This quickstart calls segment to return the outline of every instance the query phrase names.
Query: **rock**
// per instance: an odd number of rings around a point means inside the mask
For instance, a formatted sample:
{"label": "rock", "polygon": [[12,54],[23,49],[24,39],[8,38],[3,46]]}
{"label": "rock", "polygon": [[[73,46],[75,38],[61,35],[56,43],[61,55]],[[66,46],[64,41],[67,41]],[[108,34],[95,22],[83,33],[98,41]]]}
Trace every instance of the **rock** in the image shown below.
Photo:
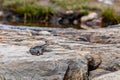
{"label": "rock", "polygon": [[116,28],[120,27],[120,24],[115,24],[117,25],[110,25],[106,28]]}
{"label": "rock", "polygon": [[85,24],[81,24],[80,27],[83,29],[87,29],[85,30],[92,29],[92,27],[90,27]]}
{"label": "rock", "polygon": [[97,69],[95,68],[99,68],[98,67],[102,62],[100,55],[92,54],[89,52],[82,52],[81,55],[85,57],[87,59],[88,63],[88,71],[91,71]]}
{"label": "rock", "polygon": [[85,29],[89,29],[89,27],[92,28],[100,28],[101,26],[102,19],[98,16],[98,14],[94,12],[90,12],[88,15],[81,17],[81,28]]}
{"label": "rock", "polygon": [[0,20],[2,20],[4,15],[4,12],[2,11],[0,11]]}
{"label": "rock", "polygon": [[84,21],[92,20],[98,18],[98,14],[94,12],[89,13],[88,15],[81,17],[81,22],[86,22]]}
{"label": "rock", "polygon": [[[0,44],[0,58],[1,56],[0,65],[1,63],[0,68],[1,69],[0,74],[1,76],[4,75],[4,78],[8,80],[8,79],[17,80],[15,79],[31,80],[29,79],[37,80],[41,79],[42,80],[78,80],[82,79],[87,80],[87,60],[83,57],[73,51],[74,52],[68,51],[63,51],[66,53],[63,53],[59,51],[60,53],[56,55],[53,54],[55,53],[54,51],[49,54],[51,55],[47,55],[47,52],[46,55],[38,56],[32,56],[26,53],[26,51],[30,48],[25,46],[20,46],[4,44]],[[7,51],[5,50],[8,49]]]}
{"label": "rock", "polygon": [[110,73],[112,72],[102,69],[96,69],[92,71],[90,71],[89,76],[91,78],[97,77],[103,75]]}
{"label": "rock", "polygon": [[47,31],[40,31],[39,34],[44,35],[51,35],[51,33]]}
{"label": "rock", "polygon": [[[119,27],[113,28],[95,29],[87,30],[77,30],[70,28],[72,29],[56,30],[51,30],[50,35],[48,35],[40,34],[41,31],[37,31],[33,32],[25,30],[13,29],[6,29],[1,27],[0,32],[0,36],[2,36],[6,38],[0,41],[0,75],[6,78],[7,80],[10,79],[14,80],[19,79],[32,80],[30,79],[36,80],[40,80],[38,79],[45,80],[88,80],[88,78],[96,79],[98,77],[106,75],[109,73],[112,73],[120,70],[120,34],[120,29]],[[28,54],[28,52],[31,46],[37,46],[40,42],[44,44],[45,39],[46,40],[50,43],[49,44],[46,48],[46,50],[43,55],[39,56],[34,56],[30,54]],[[31,33],[32,35],[29,34]]]}
{"label": "rock", "polygon": [[[37,80],[41,79],[42,80],[77,80],[82,79],[87,80],[88,73],[87,61],[84,57],[79,54],[83,52],[81,52],[77,53],[76,51],[63,48],[63,47],[57,44],[59,40],[64,41],[65,39],[65,38],[58,36],[48,36],[44,35],[30,36],[29,35],[28,31],[16,30],[1,30],[0,28],[1,32],[0,34],[5,36],[7,37],[6,42],[1,42],[0,45],[0,58],[1,56],[0,65],[1,63],[0,67],[1,71],[0,72],[1,77],[2,77],[8,80],[8,79],[17,80],[15,79],[31,80],[29,79]],[[52,40],[53,42],[58,41],[54,44],[52,44],[50,43],[47,48],[48,50],[52,50],[49,52],[44,52],[44,55],[38,56],[33,56],[27,53],[29,51],[30,47],[31,46],[36,45],[40,43],[40,39],[39,41],[34,38],[40,36],[44,41],[44,37],[47,40]],[[16,39],[22,40],[23,41],[16,41]],[[30,41],[26,43],[25,41]],[[43,43],[42,41],[41,43]]]}
{"label": "rock", "polygon": [[101,58],[99,54],[95,55],[97,54],[93,54],[91,55],[92,57],[89,61],[87,58],[88,62],[88,67],[89,67],[88,71],[90,71],[94,70],[98,68],[102,62]]}
{"label": "rock", "polygon": [[3,11],[0,11],[0,16],[3,16],[4,12],[3,14]]}
{"label": "rock", "polygon": [[73,14],[75,12],[73,10],[69,10],[64,13],[68,14]]}
{"label": "rock", "polygon": [[77,25],[79,21],[79,19],[81,16],[81,14],[77,12],[75,12],[71,10],[70,11],[66,11],[66,13],[64,13],[59,17],[57,21],[58,21],[59,24],[68,25],[69,24],[73,25]]}
{"label": "rock", "polygon": [[117,72],[110,73],[103,75],[100,76],[93,79],[91,80],[120,80],[120,71],[115,71]]}
{"label": "rock", "polygon": [[[69,65],[67,71],[66,70],[65,76],[63,80],[87,80],[88,79],[87,72],[84,71],[86,70],[83,71],[81,68],[86,66],[81,66],[81,63],[76,62],[78,63],[74,62],[76,61],[69,61]],[[81,73],[84,72],[85,72],[85,73]],[[86,67],[86,69],[87,69],[87,68]],[[86,76],[86,77],[85,78],[85,76]]]}
{"label": "rock", "polygon": [[99,0],[97,1],[102,2],[109,5],[112,5],[114,0]]}
{"label": "rock", "polygon": [[117,58],[117,56],[115,56],[110,59],[108,60],[110,60],[109,63],[106,63],[109,65],[104,68],[105,70],[113,72],[116,71],[120,70],[120,59],[119,54]]}

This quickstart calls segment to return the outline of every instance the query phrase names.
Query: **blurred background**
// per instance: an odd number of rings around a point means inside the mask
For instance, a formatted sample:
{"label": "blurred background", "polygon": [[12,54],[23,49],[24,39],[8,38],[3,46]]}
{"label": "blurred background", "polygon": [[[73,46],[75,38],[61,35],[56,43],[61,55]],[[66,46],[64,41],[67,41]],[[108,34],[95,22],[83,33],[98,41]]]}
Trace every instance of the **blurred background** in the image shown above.
{"label": "blurred background", "polygon": [[3,24],[22,25],[36,26],[47,27],[63,27],[65,28],[70,27],[80,29],[84,29],[97,28],[106,27],[110,25],[119,24],[120,22],[120,0],[0,0],[0,23]]}

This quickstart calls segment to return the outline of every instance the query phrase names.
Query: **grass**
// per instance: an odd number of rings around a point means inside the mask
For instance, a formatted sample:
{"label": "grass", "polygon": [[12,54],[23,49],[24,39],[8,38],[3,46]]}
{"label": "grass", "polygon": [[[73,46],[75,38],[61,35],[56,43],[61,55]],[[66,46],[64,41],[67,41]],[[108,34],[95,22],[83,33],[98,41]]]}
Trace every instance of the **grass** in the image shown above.
{"label": "grass", "polygon": [[27,13],[29,17],[30,16],[37,16],[41,15],[41,16],[45,15],[49,15],[49,14],[54,12],[53,8],[52,8],[48,6],[43,6],[34,4],[32,5],[28,5],[19,7],[19,9],[17,6],[16,11],[17,13],[22,14]]}
{"label": "grass", "polygon": [[32,19],[44,17],[46,19],[48,19],[49,16],[55,12],[56,12],[55,9],[50,6],[43,6],[38,4],[33,0],[3,0],[2,4],[3,2],[2,6],[3,4],[3,7],[10,10],[11,11],[16,13],[20,15],[24,15],[24,19],[26,20],[27,19],[33,20]]}
{"label": "grass", "polygon": [[89,0],[70,0],[72,1],[66,0],[51,0],[51,2],[55,3],[67,9],[76,9],[81,8],[82,4],[83,4],[87,1]]}
{"label": "grass", "polygon": [[105,7],[102,12],[101,15],[103,18],[103,22],[107,23],[105,24],[103,24],[103,26],[114,25],[115,24],[119,24],[120,22],[120,14],[117,14],[115,9],[112,7]]}
{"label": "grass", "polygon": [[[38,14],[38,12],[43,13],[47,12],[45,13],[50,12],[54,12],[55,11],[54,8],[53,8],[49,6],[42,6],[38,4],[36,4],[34,0],[3,0],[2,4],[3,2],[2,6],[3,4],[3,7],[8,8],[12,10],[15,10],[16,12],[16,10],[21,13],[30,12],[31,12],[31,15],[33,15],[36,14],[34,15]],[[48,9],[48,11],[45,10]]]}
{"label": "grass", "polygon": [[2,6],[7,9],[9,9],[9,10],[18,14],[24,16],[24,20],[28,20],[43,19],[48,20],[49,17],[53,15],[53,14],[57,12],[56,9],[56,7],[59,7],[60,7],[65,10],[70,10],[77,11],[81,13],[81,15],[86,15],[88,12],[93,11],[99,11],[99,12],[103,18],[103,21],[108,24],[104,24],[104,26],[107,26],[108,25],[120,23],[120,15],[118,14],[116,14],[116,10],[114,8],[107,6],[102,5],[104,4],[99,4],[93,0],[70,0],[72,1],[68,0],[50,0],[50,3],[53,4],[58,5],[55,7],[54,7],[50,5],[51,6],[45,6],[41,5],[34,0],[2,0]]}
{"label": "grass", "polygon": [[96,7],[95,7],[91,6],[93,7],[89,6],[87,5],[89,4],[87,4],[89,0],[70,0],[72,1],[66,0],[50,0],[51,2],[60,6],[68,10],[81,10],[79,9],[89,10],[96,9]]}

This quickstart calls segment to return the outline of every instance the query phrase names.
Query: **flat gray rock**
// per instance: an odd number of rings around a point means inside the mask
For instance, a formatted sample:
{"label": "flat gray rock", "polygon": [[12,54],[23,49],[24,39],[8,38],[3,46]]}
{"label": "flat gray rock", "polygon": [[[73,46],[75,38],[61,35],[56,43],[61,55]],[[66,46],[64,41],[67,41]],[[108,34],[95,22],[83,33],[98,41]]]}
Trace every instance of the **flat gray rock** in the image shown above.
{"label": "flat gray rock", "polygon": [[93,79],[94,80],[120,80],[120,71],[116,71],[116,72],[111,73],[100,76]]}
{"label": "flat gray rock", "polygon": [[[0,78],[2,78],[8,80],[15,80],[19,79],[26,80],[88,80],[88,78],[95,79],[98,77],[103,76],[109,74],[111,74],[120,70],[120,28],[111,28],[101,29],[81,30],[74,30],[70,31],[66,29],[62,30],[53,31],[49,32],[49,36],[44,29],[42,32],[46,33],[41,35],[41,31],[26,30],[12,29],[6,29],[0,28]],[[47,40],[49,45],[46,48],[43,55],[38,56],[29,54],[29,50],[30,48],[41,43],[43,43]],[[114,77],[112,77],[111,80],[114,80]]]}
{"label": "flat gray rock", "polygon": [[[55,53],[54,51],[49,54],[46,53],[45,55],[37,56],[33,56],[27,52],[29,49],[29,47],[25,46],[12,45],[6,44],[2,44],[1,42],[0,47],[0,58],[1,56],[0,63],[0,73],[1,79],[4,78],[7,80],[18,80],[16,79],[29,80],[62,80],[64,79],[66,74],[68,74],[68,77],[70,80],[81,79],[83,75],[85,76],[87,76],[87,60],[84,58],[78,53],[75,54],[75,51],[65,51],[64,49],[64,53],[60,52],[57,56],[57,52],[55,56],[54,52]],[[80,76],[74,76],[76,75],[80,75]],[[75,73],[73,72],[71,71],[75,71]],[[81,75],[79,74],[83,74]]]}

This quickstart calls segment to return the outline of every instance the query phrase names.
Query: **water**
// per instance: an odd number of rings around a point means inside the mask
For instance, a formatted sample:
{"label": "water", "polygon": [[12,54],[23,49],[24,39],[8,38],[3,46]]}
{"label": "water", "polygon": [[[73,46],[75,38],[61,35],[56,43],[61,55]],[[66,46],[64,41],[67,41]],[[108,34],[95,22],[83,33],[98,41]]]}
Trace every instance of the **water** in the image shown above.
{"label": "water", "polygon": [[3,24],[0,24],[0,28],[7,29],[16,29],[25,30],[30,29],[28,30],[41,31],[42,30],[47,31],[51,31],[49,32],[54,31],[63,31],[70,30],[72,30],[70,29],[75,30],[71,28],[56,28],[44,27],[32,26],[33,27],[27,26],[16,26]]}

